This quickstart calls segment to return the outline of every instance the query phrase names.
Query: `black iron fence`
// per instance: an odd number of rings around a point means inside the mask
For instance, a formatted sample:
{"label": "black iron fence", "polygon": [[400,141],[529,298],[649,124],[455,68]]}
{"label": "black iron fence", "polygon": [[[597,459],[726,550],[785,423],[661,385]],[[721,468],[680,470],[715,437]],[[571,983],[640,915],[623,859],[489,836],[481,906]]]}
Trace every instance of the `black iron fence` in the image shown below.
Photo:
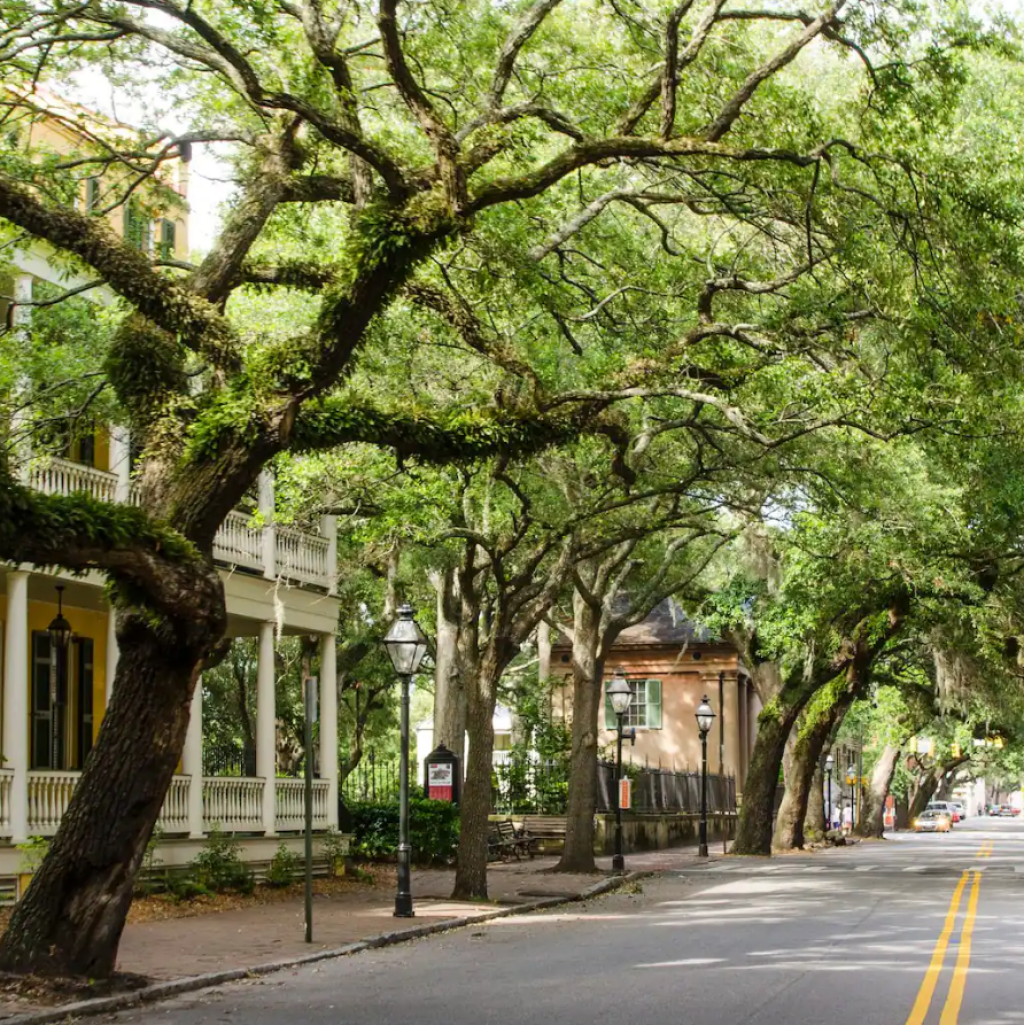
{"label": "black iron fence", "polygon": [[[638,770],[631,767],[627,774],[631,781],[631,810],[641,812],[672,812],[699,813],[701,777],[699,772],[677,772],[647,768]],[[707,774],[707,803],[709,813],[732,812],[736,810],[735,781],[733,777]],[[597,809],[598,813],[614,811],[616,768],[614,764],[602,762],[598,766],[597,795]]]}
{"label": "black iron fence", "polygon": [[492,772],[492,808],[496,814],[520,814],[524,813],[558,815],[565,813],[567,803],[569,774],[568,765],[563,761],[518,758],[494,765]]}
{"label": "black iron fence", "polygon": [[[399,760],[395,758],[378,758],[373,751],[369,751],[360,761],[356,769],[347,776],[341,786],[341,793],[345,802],[376,802],[397,799],[399,788]],[[417,793],[416,765],[413,761],[410,765],[410,788],[413,793]]]}
{"label": "black iron fence", "polygon": [[[570,769],[565,761],[515,759],[494,766],[492,773],[492,807],[496,814],[537,814],[560,815],[566,812]],[[700,813],[700,774],[696,772],[680,772],[628,766],[625,770],[631,781],[631,807],[633,811],[654,813],[661,812]],[[732,812],[736,810],[735,781],[732,777],[708,774],[708,813]],[[616,771],[615,764],[600,762],[598,766],[596,811],[605,814],[614,810]]]}

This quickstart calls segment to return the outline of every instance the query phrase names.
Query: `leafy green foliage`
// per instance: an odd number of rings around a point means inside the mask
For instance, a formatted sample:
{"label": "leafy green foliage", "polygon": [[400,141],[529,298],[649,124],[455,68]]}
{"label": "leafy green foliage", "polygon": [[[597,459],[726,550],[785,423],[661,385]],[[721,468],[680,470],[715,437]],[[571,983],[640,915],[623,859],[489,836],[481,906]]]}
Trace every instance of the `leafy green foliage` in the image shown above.
{"label": "leafy green foliage", "polygon": [[286,887],[296,880],[301,870],[302,858],[296,853],[290,851],[287,845],[282,842],[275,853],[268,868],[266,875],[266,885],[273,887]]}
{"label": "leafy green foliage", "polygon": [[209,892],[233,891],[245,894],[251,893],[255,885],[254,876],[241,859],[238,840],[215,827],[209,834],[200,853],[189,864],[190,880]]}
{"label": "leafy green foliage", "polygon": [[[449,862],[457,845],[459,832],[459,808],[450,802],[413,797],[410,801],[410,842],[414,861],[425,864]],[[348,806],[353,822],[352,853],[373,860],[390,857],[396,853],[398,841],[399,810],[397,803],[372,804],[359,802]]]}

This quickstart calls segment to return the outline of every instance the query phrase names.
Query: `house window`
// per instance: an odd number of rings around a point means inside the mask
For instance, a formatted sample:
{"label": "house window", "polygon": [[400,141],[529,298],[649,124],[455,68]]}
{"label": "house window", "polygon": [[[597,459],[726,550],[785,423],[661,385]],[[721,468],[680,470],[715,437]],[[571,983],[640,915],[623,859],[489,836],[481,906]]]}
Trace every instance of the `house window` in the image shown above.
{"label": "house window", "polygon": [[160,241],[159,254],[161,260],[170,260],[175,257],[176,249],[176,227],[174,222],[166,219],[160,221]]}
{"label": "house window", "polygon": [[89,178],[86,182],[86,212],[90,214],[94,213],[98,208],[100,201],[100,182],[98,178]]}
{"label": "house window", "polygon": [[58,692],[56,705],[52,700],[51,687],[51,673],[55,673],[59,685],[60,676],[49,634],[45,631],[34,631],[32,635],[32,735],[31,766],[35,769],[64,769],[64,701]]}
{"label": "house window", "polygon": [[76,686],[76,715],[77,749],[76,768],[82,769],[93,744],[94,709],[93,700],[94,668],[94,641],[88,638],[80,638],[77,643]]}
{"label": "house window", "polygon": [[[623,725],[628,728],[633,727],[644,729],[660,729],[662,725],[662,688],[660,679],[629,680],[632,697],[629,708],[623,719]],[[617,717],[606,694],[605,701],[605,729],[615,729],[617,725]]]}
{"label": "house window", "polygon": [[136,199],[131,199],[124,205],[124,238],[131,245],[145,252],[150,252],[152,248],[152,226]]}

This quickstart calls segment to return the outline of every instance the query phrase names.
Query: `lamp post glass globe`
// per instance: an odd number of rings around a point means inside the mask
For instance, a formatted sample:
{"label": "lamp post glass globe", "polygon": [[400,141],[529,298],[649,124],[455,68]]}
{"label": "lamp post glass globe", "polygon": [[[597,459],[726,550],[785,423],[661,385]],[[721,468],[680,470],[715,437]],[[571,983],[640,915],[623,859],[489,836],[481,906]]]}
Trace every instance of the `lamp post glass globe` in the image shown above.
{"label": "lamp post glass globe", "polygon": [[710,731],[716,715],[710,705],[707,696],[705,696],[696,711],[696,717],[699,731],[702,737],[706,736]]}
{"label": "lamp post glass globe", "polygon": [[410,605],[404,604],[398,609],[398,617],[391,626],[384,638],[383,642],[396,673],[401,676],[411,676],[417,672],[427,649],[427,639],[413,617],[413,611]]}
{"label": "lamp post glass globe", "polygon": [[825,760],[825,768],[827,772],[831,772],[833,768],[834,764],[834,756],[830,753]]}
{"label": "lamp post glass globe", "polygon": [[62,651],[69,646],[73,631],[70,623],[62,614],[62,598],[63,586],[57,586],[58,598],[58,613],[48,626],[47,631],[55,648]]}
{"label": "lamp post glass globe", "polygon": [[619,716],[624,715],[628,709],[631,702],[632,692],[628,682],[624,677],[623,671],[619,669],[608,683],[606,691],[615,714]]}

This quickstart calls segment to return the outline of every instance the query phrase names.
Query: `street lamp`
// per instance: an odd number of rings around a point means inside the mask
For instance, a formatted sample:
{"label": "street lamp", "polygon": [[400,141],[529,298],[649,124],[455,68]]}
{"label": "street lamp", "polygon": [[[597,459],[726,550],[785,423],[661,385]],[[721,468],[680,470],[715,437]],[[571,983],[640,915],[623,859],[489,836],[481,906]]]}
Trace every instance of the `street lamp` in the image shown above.
{"label": "street lamp", "polygon": [[[624,871],[624,863],[622,836],[621,793],[622,767],[623,721],[632,699],[632,692],[628,682],[625,678],[625,670],[620,667],[616,670],[614,675],[607,685],[606,692],[617,719],[617,749],[615,797],[616,826],[615,831],[615,851],[612,862],[613,871]],[[635,741],[635,729],[631,735],[631,741]]]}
{"label": "street lamp", "polygon": [[832,824],[832,795],[831,790],[834,761],[833,755],[830,752],[825,759],[826,785],[826,824],[825,831],[828,832]]}
{"label": "street lamp", "polygon": [[51,745],[50,767],[54,769],[62,768],[61,748],[62,738],[62,721],[59,713],[60,697],[66,685],[67,653],[72,637],[72,626],[62,613],[63,585],[56,585],[58,596],[58,612],[47,628],[53,652],[50,667]]}
{"label": "street lamp", "polygon": [[400,803],[399,812],[398,874],[394,917],[414,917],[411,891],[411,850],[409,842],[409,712],[411,679],[418,669],[427,649],[427,639],[416,622],[410,605],[404,604],[398,609],[398,616],[385,636],[383,642],[396,673],[401,681]]}
{"label": "street lamp", "polygon": [[708,857],[707,812],[707,737],[712,727],[713,722],[716,717],[705,695],[695,714],[702,746],[701,799],[698,857]]}

